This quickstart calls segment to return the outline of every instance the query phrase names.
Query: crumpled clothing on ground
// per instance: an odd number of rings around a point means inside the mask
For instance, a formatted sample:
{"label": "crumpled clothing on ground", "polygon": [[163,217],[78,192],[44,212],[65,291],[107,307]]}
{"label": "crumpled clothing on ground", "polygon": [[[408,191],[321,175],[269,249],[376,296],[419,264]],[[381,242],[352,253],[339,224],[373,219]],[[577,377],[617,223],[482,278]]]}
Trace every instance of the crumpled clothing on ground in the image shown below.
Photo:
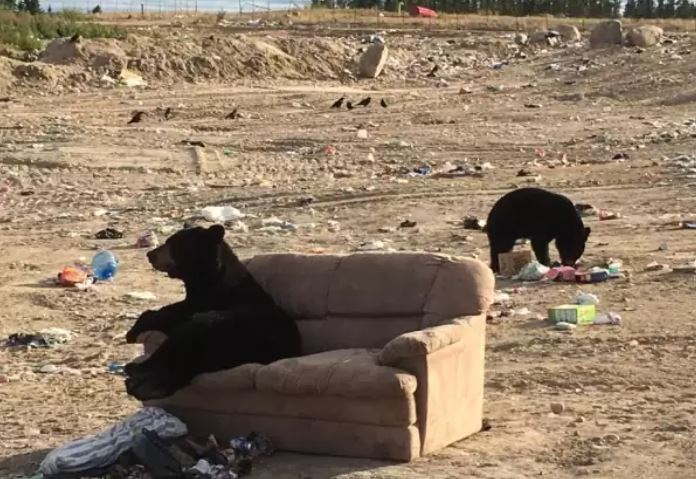
{"label": "crumpled clothing on ground", "polygon": [[179,437],[187,434],[187,427],[182,421],[160,408],[154,407],[145,407],[128,418],[99,434],[80,439],[53,450],[46,456],[40,465],[39,470],[47,476],[63,473],[71,473],[103,468],[107,467],[116,462],[121,454],[129,450],[133,444],[133,440],[144,428],[156,432],[160,437],[167,438]]}

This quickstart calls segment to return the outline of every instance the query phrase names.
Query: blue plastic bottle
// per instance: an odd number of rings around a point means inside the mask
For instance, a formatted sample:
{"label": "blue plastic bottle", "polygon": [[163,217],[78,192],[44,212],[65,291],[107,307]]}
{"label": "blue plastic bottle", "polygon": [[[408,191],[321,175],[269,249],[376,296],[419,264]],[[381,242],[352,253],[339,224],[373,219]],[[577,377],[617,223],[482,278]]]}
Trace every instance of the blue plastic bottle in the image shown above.
{"label": "blue plastic bottle", "polygon": [[119,265],[118,259],[114,255],[114,254],[107,250],[101,250],[93,257],[91,266],[95,278],[99,281],[106,281],[112,279],[117,273]]}

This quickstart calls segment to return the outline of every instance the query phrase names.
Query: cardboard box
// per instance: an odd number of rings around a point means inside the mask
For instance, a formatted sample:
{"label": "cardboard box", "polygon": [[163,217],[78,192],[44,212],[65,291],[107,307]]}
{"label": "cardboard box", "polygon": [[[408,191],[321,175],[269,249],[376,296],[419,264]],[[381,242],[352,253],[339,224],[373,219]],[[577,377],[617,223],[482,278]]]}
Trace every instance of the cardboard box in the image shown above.
{"label": "cardboard box", "polygon": [[532,261],[532,252],[529,250],[519,250],[506,253],[500,253],[498,256],[500,270],[500,274],[506,277],[510,277],[518,274],[523,267]]}
{"label": "cardboard box", "polygon": [[580,325],[593,323],[596,315],[596,310],[595,305],[561,305],[548,309],[548,319],[555,323],[563,322]]}

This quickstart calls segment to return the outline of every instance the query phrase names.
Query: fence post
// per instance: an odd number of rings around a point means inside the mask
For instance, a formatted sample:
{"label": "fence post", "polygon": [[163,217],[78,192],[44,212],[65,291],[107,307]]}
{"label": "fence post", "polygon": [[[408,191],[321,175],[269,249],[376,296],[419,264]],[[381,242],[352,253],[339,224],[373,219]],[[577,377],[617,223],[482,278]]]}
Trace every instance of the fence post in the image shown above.
{"label": "fence post", "polygon": [[141,3],[141,17],[143,18],[145,17],[144,10],[144,3]]}

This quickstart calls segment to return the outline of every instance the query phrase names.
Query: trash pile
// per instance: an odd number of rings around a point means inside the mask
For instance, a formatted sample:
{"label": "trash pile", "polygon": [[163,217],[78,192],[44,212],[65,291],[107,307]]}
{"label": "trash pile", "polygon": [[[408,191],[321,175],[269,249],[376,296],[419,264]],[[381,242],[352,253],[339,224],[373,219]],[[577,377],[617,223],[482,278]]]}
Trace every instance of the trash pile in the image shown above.
{"label": "trash pile", "polygon": [[117,273],[119,268],[119,259],[110,251],[102,249],[95,254],[89,266],[84,261],[77,261],[72,265],[65,265],[54,280],[57,285],[67,287],[72,287],[81,290],[87,289],[97,282],[104,282],[111,281]]}
{"label": "trash pile", "polygon": [[189,435],[186,425],[176,417],[157,407],[146,407],[101,433],[68,443],[50,452],[39,465],[39,477],[45,478],[97,476],[128,478],[235,479],[252,473],[254,459],[260,456],[273,454],[275,450],[270,441],[261,434],[252,433],[247,436],[233,438],[225,448],[220,447],[214,437],[196,438]]}
{"label": "trash pile", "polygon": [[53,347],[60,344],[64,344],[70,341],[73,337],[73,333],[65,329],[53,327],[41,330],[35,333],[13,333],[4,341],[3,346],[11,348],[22,347],[29,349],[32,348],[46,348]]}

